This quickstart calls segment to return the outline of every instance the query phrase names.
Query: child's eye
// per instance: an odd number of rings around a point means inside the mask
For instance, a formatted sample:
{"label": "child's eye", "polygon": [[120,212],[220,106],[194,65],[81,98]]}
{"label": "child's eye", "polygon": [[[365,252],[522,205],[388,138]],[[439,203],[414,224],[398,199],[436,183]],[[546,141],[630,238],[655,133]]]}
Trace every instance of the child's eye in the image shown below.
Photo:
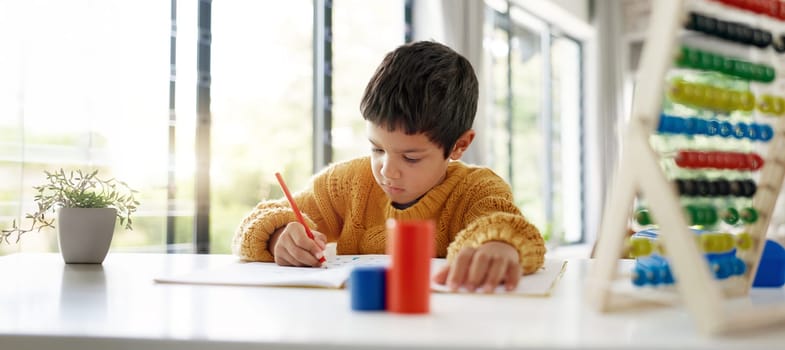
{"label": "child's eye", "polygon": [[406,162],[412,163],[416,163],[420,161],[420,159],[412,158],[404,156],[405,157],[403,157]]}
{"label": "child's eye", "polygon": [[371,149],[372,153],[383,153],[384,151],[382,149],[378,148],[373,148]]}

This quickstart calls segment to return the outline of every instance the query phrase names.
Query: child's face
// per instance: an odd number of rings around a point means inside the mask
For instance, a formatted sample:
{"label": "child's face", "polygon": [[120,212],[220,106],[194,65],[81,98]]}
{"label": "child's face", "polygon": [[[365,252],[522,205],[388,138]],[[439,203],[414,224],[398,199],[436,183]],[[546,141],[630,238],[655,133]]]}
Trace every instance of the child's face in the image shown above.
{"label": "child's face", "polygon": [[395,204],[407,204],[416,200],[432,188],[442,182],[446,175],[449,159],[444,159],[444,153],[440,146],[433,143],[422,133],[407,136],[403,130],[387,131],[387,129],[367,122],[367,131],[371,148],[371,164],[374,177],[377,183]]}

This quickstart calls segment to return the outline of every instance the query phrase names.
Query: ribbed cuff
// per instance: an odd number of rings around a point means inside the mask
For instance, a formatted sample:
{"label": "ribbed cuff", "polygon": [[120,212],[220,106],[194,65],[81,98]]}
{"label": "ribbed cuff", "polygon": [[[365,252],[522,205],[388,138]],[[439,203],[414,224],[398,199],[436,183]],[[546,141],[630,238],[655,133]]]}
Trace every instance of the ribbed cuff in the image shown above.
{"label": "ribbed cuff", "polygon": [[545,246],[539,230],[520,216],[507,213],[497,213],[481,218],[469,224],[448,248],[448,260],[452,260],[464,246],[476,248],[489,241],[500,241],[510,244],[519,251],[519,263],[523,270],[524,274],[530,274],[535,272],[544,264]]}

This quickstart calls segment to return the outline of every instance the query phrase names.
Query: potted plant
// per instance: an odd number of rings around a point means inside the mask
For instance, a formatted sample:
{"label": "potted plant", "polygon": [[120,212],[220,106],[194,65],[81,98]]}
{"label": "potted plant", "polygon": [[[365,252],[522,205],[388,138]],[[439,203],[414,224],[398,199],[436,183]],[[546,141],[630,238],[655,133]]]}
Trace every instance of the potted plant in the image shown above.
{"label": "potted plant", "polygon": [[15,233],[18,241],[22,234],[47,227],[54,227],[54,213],[57,217],[57,233],[60,250],[66,263],[102,263],[109,249],[114,231],[116,219],[127,229],[132,230],[132,214],[140,203],[133,197],[136,192],[124,182],[114,179],[102,179],[98,177],[98,170],[87,172],[79,170],[67,172],[62,169],[55,172],[44,171],[46,175],[46,183],[38,186],[34,186],[35,194],[34,198],[38,208],[34,213],[27,213],[26,218],[31,220],[30,228],[21,228],[14,219],[11,228],[2,230],[2,239],[8,242],[9,237]]}

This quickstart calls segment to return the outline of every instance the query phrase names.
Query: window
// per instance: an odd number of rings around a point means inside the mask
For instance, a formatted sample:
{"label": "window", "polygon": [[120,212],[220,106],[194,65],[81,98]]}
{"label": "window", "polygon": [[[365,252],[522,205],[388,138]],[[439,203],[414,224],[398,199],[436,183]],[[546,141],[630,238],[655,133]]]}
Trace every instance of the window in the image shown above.
{"label": "window", "polygon": [[[365,131],[365,123],[359,109],[361,98],[367,84],[375,70],[387,53],[404,42],[404,0],[333,0],[333,62],[334,66],[333,83],[333,120],[332,131],[333,159],[339,161],[369,154],[369,146]],[[373,28],[373,30],[358,30],[358,28]]]}
{"label": "window", "polygon": [[487,124],[493,141],[489,165],[511,184],[516,202],[524,214],[536,225],[551,244],[583,242],[584,238],[582,215],[582,175],[583,169],[581,147],[582,96],[581,42],[560,34],[549,23],[505,2],[502,7],[493,8],[494,27],[487,35],[486,40],[491,61],[491,83],[489,103],[493,103]]}
{"label": "window", "polygon": [[[170,17],[168,3],[157,1],[134,2],[109,0],[100,2],[20,1],[3,3],[0,13],[0,38],[5,46],[0,59],[0,138],[0,223],[4,226],[34,210],[32,187],[43,182],[43,170],[84,168],[97,169],[106,177],[114,176],[127,182],[140,192],[139,198],[143,205],[135,216],[134,229],[115,236],[113,246],[140,247],[160,243],[165,232],[167,176],[167,89]],[[49,251],[58,249],[53,229],[24,234],[19,245],[0,245],[0,252],[19,251]]]}
{"label": "window", "polygon": [[[312,173],[312,88],[313,2],[309,0],[274,2],[244,0],[212,3],[212,71],[211,106],[210,239],[211,253],[229,253],[232,236],[241,218],[262,199],[283,197],[282,192],[274,176],[274,172],[281,172],[291,189],[303,188]],[[186,85],[186,89],[194,90],[193,85]],[[195,46],[193,39],[188,45]]]}
{"label": "window", "polygon": [[[32,187],[43,181],[43,169],[98,169],[105,175],[120,178],[139,191],[141,205],[134,218],[134,231],[118,228],[112,244],[112,250],[193,252],[199,191],[195,190],[200,159],[209,159],[209,252],[227,254],[238,222],[261,199],[282,197],[273,173],[282,172],[291,188],[303,188],[313,172],[314,82],[317,74],[334,74],[332,143],[336,161],[362,155],[368,150],[359,104],[365,85],[384,54],[405,40],[404,0],[382,1],[338,0],[326,3],[310,0],[295,0],[278,3],[250,0],[222,2],[172,0],[131,2],[122,0],[76,3],[52,0],[33,2],[18,1],[0,4],[0,37],[6,49],[0,57],[0,166],[0,226],[5,227],[34,209]],[[333,6],[334,72],[314,72],[314,6]],[[210,42],[209,69],[203,79],[209,83],[210,118],[205,139],[197,137],[197,56],[197,41]],[[15,251],[57,251],[54,230],[24,234],[20,245],[0,244],[0,254]],[[206,20],[208,31],[199,33],[199,17]],[[200,141],[209,145],[209,155],[198,150]],[[199,6],[207,3],[209,12],[199,12]]]}

